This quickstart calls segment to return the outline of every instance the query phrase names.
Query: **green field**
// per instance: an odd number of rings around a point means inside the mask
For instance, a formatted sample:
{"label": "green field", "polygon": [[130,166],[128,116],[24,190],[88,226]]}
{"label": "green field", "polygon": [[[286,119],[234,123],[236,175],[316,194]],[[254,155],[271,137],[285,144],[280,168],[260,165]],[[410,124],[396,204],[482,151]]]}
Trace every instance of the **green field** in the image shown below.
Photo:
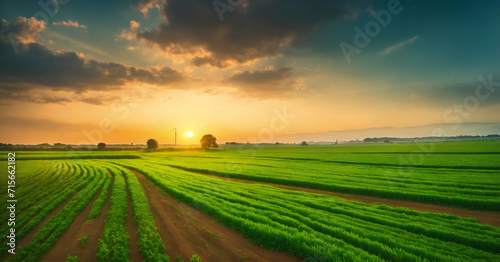
{"label": "green field", "polygon": [[[166,196],[173,196],[178,204],[208,215],[225,227],[241,232],[243,237],[254,245],[286,253],[296,258],[309,261],[382,261],[469,261],[473,260],[500,261],[500,228],[480,221],[473,217],[465,218],[451,214],[415,211],[411,209],[412,203],[423,203],[461,210],[500,216],[500,141],[488,142],[453,142],[429,144],[382,144],[315,146],[269,145],[233,145],[210,151],[188,150],[148,152],[144,151],[124,152],[16,152],[16,241],[25,241],[14,256],[8,254],[7,238],[2,237],[1,257],[10,261],[37,261],[51,258],[46,255],[58,242],[67,230],[80,226],[78,217],[83,216],[88,225],[102,217],[104,228],[81,252],[95,252],[94,259],[100,261],[119,261],[134,260],[132,253],[139,249],[141,259],[148,261],[179,261],[176,251],[171,249],[160,221],[164,221],[151,199],[161,196],[148,194],[150,187],[144,187],[144,179],[148,180]],[[408,209],[348,200],[319,192],[328,192],[408,202]],[[204,256],[212,244],[208,242],[188,254],[199,255],[203,261],[214,261],[215,257]],[[3,210],[1,214],[1,236],[8,235],[10,228],[7,224],[9,213]],[[0,199],[4,210],[8,198],[3,189]],[[76,256],[75,249],[67,248],[65,256]],[[129,228],[132,219],[137,226],[131,234]],[[0,168],[7,171],[7,161],[1,161]],[[188,241],[194,240],[185,232],[179,229]],[[6,188],[6,176],[2,176],[2,187]],[[231,243],[219,242],[230,247]]]}

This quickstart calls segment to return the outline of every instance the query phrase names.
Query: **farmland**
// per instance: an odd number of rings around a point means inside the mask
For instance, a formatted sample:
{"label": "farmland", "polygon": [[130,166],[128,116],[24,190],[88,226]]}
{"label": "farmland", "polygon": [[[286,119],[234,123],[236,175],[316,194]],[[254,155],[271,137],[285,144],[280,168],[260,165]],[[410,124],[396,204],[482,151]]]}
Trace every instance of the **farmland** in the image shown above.
{"label": "farmland", "polygon": [[[500,143],[495,142],[457,142],[418,144],[379,144],[312,146],[280,145],[234,145],[211,151],[183,150],[116,152],[71,151],[65,152],[16,152],[16,255],[9,254],[6,236],[1,238],[0,254],[5,261],[49,261],[73,259],[84,261],[187,261],[198,257],[205,261],[266,261],[338,261],[417,261],[421,260],[440,261],[500,260]],[[7,236],[11,227],[6,223],[10,215],[5,207],[8,197],[5,189],[0,196],[2,203],[0,235]],[[1,161],[0,168],[7,171],[7,161]],[[6,188],[6,176],[1,177],[2,188]]]}

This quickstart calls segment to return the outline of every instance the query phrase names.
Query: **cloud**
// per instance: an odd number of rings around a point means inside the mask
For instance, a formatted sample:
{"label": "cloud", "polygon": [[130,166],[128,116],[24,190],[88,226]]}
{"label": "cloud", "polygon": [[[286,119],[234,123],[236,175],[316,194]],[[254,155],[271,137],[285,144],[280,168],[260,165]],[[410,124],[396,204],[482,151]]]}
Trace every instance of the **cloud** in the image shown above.
{"label": "cloud", "polygon": [[283,48],[290,46],[296,47],[306,44],[312,33],[319,27],[340,18],[356,13],[358,1],[314,1],[292,0],[246,0],[232,10],[223,13],[224,21],[220,20],[212,1],[200,0],[168,0],[161,7],[161,13],[165,21],[154,28],[137,33],[137,38],[162,49],[170,55],[183,55],[187,57],[197,66],[208,65],[223,68],[238,64],[242,64],[261,59],[270,58],[282,55]]}
{"label": "cloud", "polygon": [[240,91],[244,92],[254,97],[265,97],[269,98],[282,97],[296,91],[300,85],[300,81],[294,78],[293,73],[294,69],[290,67],[280,67],[278,68],[270,67],[262,70],[252,71],[235,72],[228,78],[223,81],[224,84],[235,87]]}
{"label": "cloud", "polygon": [[419,36],[415,36],[409,39],[392,46],[389,47],[385,49],[381,52],[378,54],[384,56],[389,54],[400,49],[405,46],[411,44],[415,42],[419,39]]}
{"label": "cloud", "polygon": [[132,20],[131,22],[130,20],[130,30],[123,29],[119,37],[123,39],[131,40],[135,38],[137,33],[137,30],[140,26],[141,25],[137,22]]}
{"label": "cloud", "polygon": [[489,88],[484,86],[480,83],[459,83],[442,87],[428,88],[430,89],[420,91],[420,94],[429,100],[442,104],[448,105],[469,103],[469,107],[475,103],[470,101],[479,101],[478,105],[481,106],[500,105],[500,94],[498,84],[500,83],[500,79],[492,79],[492,84]]}
{"label": "cloud", "polygon": [[[17,52],[3,33],[16,32],[20,35],[30,35],[33,40],[42,30],[35,30],[29,26],[23,28],[28,31],[15,30],[17,25],[13,26],[2,19],[1,27],[0,47],[0,93],[4,99],[27,101],[38,103],[63,103],[69,101],[67,97],[34,95],[30,92],[37,90],[42,90],[68,92],[78,94],[93,90],[98,91],[106,91],[122,89],[131,84],[147,84],[168,89],[182,89],[189,78],[181,72],[166,66],[143,68],[138,68],[118,63],[87,60],[81,53],[75,52],[54,51],[35,41],[19,44]],[[18,23],[39,24],[35,19],[18,19]],[[95,100],[88,100],[81,101],[96,104]]]}
{"label": "cloud", "polygon": [[134,0],[133,3],[134,6],[146,17],[149,10],[149,9],[158,8],[159,8],[159,4],[160,0]]}
{"label": "cloud", "polygon": [[465,105],[472,108],[476,106],[484,107],[500,105],[500,78],[497,76],[492,76],[484,75],[486,86],[481,81],[475,82],[459,82],[448,84],[420,83],[411,83],[401,86],[385,89],[372,94],[374,96],[388,97],[392,100],[414,102],[420,104],[424,104],[430,107],[436,106],[440,107],[451,108],[458,106]]}
{"label": "cloud", "polygon": [[57,26],[66,26],[76,28],[81,28],[86,29],[88,28],[84,25],[79,24],[77,21],[67,20],[69,21],[53,22],[52,25]]}
{"label": "cloud", "polygon": [[34,18],[17,17],[15,22],[11,23],[3,19],[0,20],[0,40],[6,42],[19,42],[24,44],[36,42],[34,41],[39,38],[41,32],[45,30],[46,28],[45,22],[42,20],[37,20]]}
{"label": "cloud", "polygon": [[45,104],[46,103],[63,104],[71,101],[70,99],[63,97],[46,95],[42,94],[35,94],[31,92],[21,92],[17,91],[11,92],[14,90],[6,90],[0,87],[0,95],[3,100],[12,100],[26,102]]}
{"label": "cloud", "polygon": [[85,97],[78,100],[78,101],[89,104],[96,105],[101,105],[108,104],[112,102],[116,101],[120,99],[118,96],[93,96],[89,97]]}

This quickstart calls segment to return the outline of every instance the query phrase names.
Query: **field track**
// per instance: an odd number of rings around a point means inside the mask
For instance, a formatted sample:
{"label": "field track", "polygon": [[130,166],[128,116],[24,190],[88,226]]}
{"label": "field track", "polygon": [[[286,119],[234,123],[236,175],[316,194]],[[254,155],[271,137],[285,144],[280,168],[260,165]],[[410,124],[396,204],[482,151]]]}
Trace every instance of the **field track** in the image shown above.
{"label": "field track", "polygon": [[[189,258],[192,254],[197,253],[201,256],[206,258],[210,261],[237,261],[246,255],[250,261],[301,261],[301,260],[280,252],[271,251],[253,244],[239,232],[231,229],[217,222],[217,220],[186,205],[178,202],[173,197],[166,193],[151,181],[143,175],[137,172],[133,171],[136,176],[142,185],[149,200],[150,206],[153,212],[154,218],[166,247],[168,255],[172,258],[180,255],[184,258]],[[199,246],[207,246],[203,250],[199,250]]]}

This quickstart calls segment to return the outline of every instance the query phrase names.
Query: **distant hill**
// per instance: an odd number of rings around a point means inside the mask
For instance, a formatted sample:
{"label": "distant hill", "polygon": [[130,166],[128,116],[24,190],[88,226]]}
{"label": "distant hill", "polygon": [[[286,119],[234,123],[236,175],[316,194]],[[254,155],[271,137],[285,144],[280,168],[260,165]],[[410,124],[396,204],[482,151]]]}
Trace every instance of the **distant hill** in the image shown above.
{"label": "distant hill", "polygon": [[279,136],[277,141],[287,143],[294,143],[302,141],[316,141],[314,142],[327,141],[332,142],[337,140],[342,141],[359,140],[361,141],[366,138],[381,137],[403,138],[424,137],[433,136],[436,130],[443,130],[443,136],[474,136],[479,135],[483,136],[493,134],[500,134],[500,122],[467,122],[459,125],[455,124],[443,123],[418,126],[402,127],[382,127],[363,129],[332,131],[317,133],[309,133],[287,134]]}

